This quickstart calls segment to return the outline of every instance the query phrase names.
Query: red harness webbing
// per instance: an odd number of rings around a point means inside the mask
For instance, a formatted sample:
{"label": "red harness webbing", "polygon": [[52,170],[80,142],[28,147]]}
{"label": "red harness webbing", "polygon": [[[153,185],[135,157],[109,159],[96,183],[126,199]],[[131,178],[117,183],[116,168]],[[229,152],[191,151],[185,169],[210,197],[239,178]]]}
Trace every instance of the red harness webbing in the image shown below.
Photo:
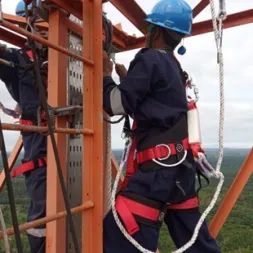
{"label": "red harness webbing", "polygon": [[[152,147],[137,153],[137,163],[140,164],[151,160],[165,157],[169,155],[176,155],[177,151],[176,152],[176,147],[174,143],[169,143],[171,144],[166,144],[167,147],[163,146]],[[185,150],[188,150],[189,148],[188,138],[187,138],[182,141],[182,144]],[[170,149],[170,154],[168,154],[168,149]]]}
{"label": "red harness webbing", "polygon": [[33,54],[32,50],[27,50],[26,53],[30,60],[33,61],[34,61]]}
{"label": "red harness webbing", "polygon": [[[29,120],[20,119],[19,121],[20,125],[35,126],[36,125],[33,121]],[[41,126],[47,126],[47,122],[41,122]]]}
{"label": "red harness webbing", "polygon": [[38,168],[41,167],[45,166],[47,162],[46,158],[39,158],[36,162],[36,163],[33,161],[29,161],[24,163],[19,166],[13,171],[12,170],[11,176],[14,178],[24,173],[34,170],[36,165],[37,165]]}
{"label": "red harness webbing", "polygon": [[[134,136],[132,140],[132,143],[129,152],[128,158],[126,164],[126,174],[124,180],[121,185],[121,190],[125,188],[127,188],[126,187],[128,183],[129,178],[135,173],[137,169],[137,165],[135,157],[136,147],[136,137]],[[136,123],[135,119],[132,126],[132,130],[135,130],[136,128]]]}
{"label": "red harness webbing", "polygon": [[[147,219],[150,221],[157,222],[159,218],[160,210],[151,207],[135,201],[127,198],[123,196],[119,195],[116,200],[116,204],[115,207],[125,226],[127,231],[131,235],[139,231],[139,227],[135,219],[134,215],[141,216],[139,217]],[[196,197],[179,204],[174,204],[169,206],[168,209],[181,210],[197,208],[199,206],[199,202],[197,197]]]}
{"label": "red harness webbing", "polygon": [[189,199],[184,202],[183,202],[179,204],[173,204],[169,206],[168,205],[168,209],[181,210],[187,209],[191,209],[199,207],[199,201],[198,197],[194,197],[194,198]]}
{"label": "red harness webbing", "polygon": [[128,232],[131,235],[139,231],[139,227],[133,215],[134,214],[140,216],[140,217],[148,219],[155,222],[158,218],[159,214],[159,210],[142,204],[135,201],[129,199],[120,195],[119,195],[116,200],[116,205],[115,207],[120,216],[123,221]]}

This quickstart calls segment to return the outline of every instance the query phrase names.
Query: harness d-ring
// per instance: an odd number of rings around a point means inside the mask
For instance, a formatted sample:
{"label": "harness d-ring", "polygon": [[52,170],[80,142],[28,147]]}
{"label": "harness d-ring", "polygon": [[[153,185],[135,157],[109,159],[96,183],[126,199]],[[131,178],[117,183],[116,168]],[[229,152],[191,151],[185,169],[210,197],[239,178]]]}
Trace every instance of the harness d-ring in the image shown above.
{"label": "harness d-ring", "polygon": [[185,160],[187,155],[187,151],[185,149],[184,154],[184,155],[182,159],[178,162],[173,164],[166,164],[159,162],[160,161],[164,160],[168,159],[169,158],[171,154],[171,150],[169,146],[165,144],[160,144],[155,147],[159,147],[161,146],[167,148],[169,153],[168,154],[166,157],[158,158],[158,159],[159,161],[157,161],[156,159],[152,159],[152,161],[159,165],[163,167],[174,167],[179,165]]}
{"label": "harness d-ring", "polygon": [[160,145],[156,145],[156,147],[163,147],[167,148],[168,152],[168,155],[166,157],[158,158],[159,161],[165,160],[169,158],[171,154],[171,149],[168,145],[164,144],[158,144]]}

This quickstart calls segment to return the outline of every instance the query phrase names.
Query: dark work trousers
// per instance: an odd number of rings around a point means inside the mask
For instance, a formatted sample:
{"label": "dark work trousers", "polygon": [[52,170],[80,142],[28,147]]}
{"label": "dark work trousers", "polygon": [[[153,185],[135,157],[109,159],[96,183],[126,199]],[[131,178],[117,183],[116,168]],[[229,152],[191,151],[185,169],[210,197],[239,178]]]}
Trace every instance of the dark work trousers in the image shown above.
{"label": "dark work trousers", "polygon": [[[182,202],[196,196],[195,185],[195,169],[181,165],[175,168],[165,168],[151,172],[143,172],[139,170],[131,177],[125,190],[125,192],[134,193],[147,198],[167,203],[171,203]],[[201,215],[197,207],[193,209],[183,210],[168,210],[164,221],[175,244],[178,248],[182,246],[190,240],[196,225]],[[103,253],[140,253],[124,236],[115,222],[111,210],[104,219],[103,243],[104,243]],[[220,253],[221,251],[213,238],[209,234],[207,225],[205,222],[201,228],[200,233],[194,245],[185,252],[187,253]],[[139,224],[140,230],[133,235],[133,237],[140,245],[149,250],[155,252],[158,247],[159,229],[142,224]],[[176,181],[180,183],[180,187],[176,187]]]}
{"label": "dark work trousers", "polygon": [[[30,203],[27,220],[28,222],[33,221],[46,216],[46,167],[40,167],[30,172],[26,173],[25,177],[26,181],[26,186],[28,194],[30,198]],[[29,243],[31,249],[31,253],[45,253],[45,244],[46,228],[44,224],[40,226],[35,228],[30,229],[27,231]]]}

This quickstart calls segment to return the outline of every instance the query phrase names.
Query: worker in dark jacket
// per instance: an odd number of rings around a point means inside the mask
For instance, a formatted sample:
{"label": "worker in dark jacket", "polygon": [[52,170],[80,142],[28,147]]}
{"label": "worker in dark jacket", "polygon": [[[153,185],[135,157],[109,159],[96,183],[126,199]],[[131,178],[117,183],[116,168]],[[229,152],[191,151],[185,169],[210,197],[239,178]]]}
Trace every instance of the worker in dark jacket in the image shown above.
{"label": "worker in dark jacket", "polygon": [[[18,104],[21,110],[20,124],[25,125],[37,125],[39,121],[41,125],[45,126],[46,122],[41,111],[40,114],[40,105],[38,89],[36,87],[36,77],[33,64],[33,54],[30,48],[26,47],[21,49],[11,48],[7,48],[1,44],[0,57],[1,58],[14,64],[12,67],[6,65],[0,64],[0,78],[5,84],[7,89],[12,97]],[[30,203],[27,221],[30,222],[46,216],[46,170],[47,140],[47,136],[43,134],[31,132],[21,132],[23,139],[24,155],[21,166],[13,170],[12,176],[16,177],[22,174],[25,176],[25,181],[28,194],[30,198]],[[41,226],[27,230],[28,238],[32,253],[45,253],[45,235],[46,237],[45,225],[41,225]],[[38,51],[43,62],[47,61],[47,48],[42,48]],[[47,79],[47,73],[46,64],[44,64],[41,70],[43,81],[46,87]],[[20,13],[20,7],[25,6],[19,3],[17,7],[17,13]]]}
{"label": "worker in dark jacket", "polygon": [[[187,116],[188,105],[184,85],[185,81],[183,72],[173,52],[185,36],[191,33],[192,21],[192,11],[189,5],[182,0],[160,0],[146,19],[150,24],[146,39],[147,47],[140,50],[131,63],[127,72],[122,65],[116,65],[116,70],[121,78],[121,83],[117,86],[111,76],[113,67],[112,62],[104,52],[103,83],[104,89],[103,93],[104,109],[110,116],[117,115],[130,115],[134,120],[133,132],[134,136],[126,167],[126,177],[116,198],[116,203],[115,207],[119,218],[127,233],[143,247],[153,252],[157,251],[160,227],[164,221],[177,248],[181,247],[191,239],[196,225],[200,218],[199,204],[195,187],[196,165],[188,141]],[[111,210],[104,219],[104,233],[103,237],[104,245],[103,253],[136,253],[140,252],[126,237],[119,228]],[[217,253],[221,252],[215,241],[209,234],[206,222],[201,227],[196,242],[185,253]],[[181,55],[185,53],[185,49],[182,45],[178,51]]]}

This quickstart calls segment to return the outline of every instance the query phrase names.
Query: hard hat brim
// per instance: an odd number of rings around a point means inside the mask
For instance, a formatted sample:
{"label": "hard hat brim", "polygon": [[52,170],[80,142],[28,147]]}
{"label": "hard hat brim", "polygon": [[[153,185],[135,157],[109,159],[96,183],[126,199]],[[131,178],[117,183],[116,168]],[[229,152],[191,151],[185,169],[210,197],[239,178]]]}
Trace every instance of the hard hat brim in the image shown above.
{"label": "hard hat brim", "polygon": [[183,34],[190,35],[191,35],[191,31],[187,31],[179,29],[175,27],[170,27],[167,25],[161,22],[156,22],[152,20],[149,18],[148,18],[143,19],[147,22],[163,28],[175,31]]}

